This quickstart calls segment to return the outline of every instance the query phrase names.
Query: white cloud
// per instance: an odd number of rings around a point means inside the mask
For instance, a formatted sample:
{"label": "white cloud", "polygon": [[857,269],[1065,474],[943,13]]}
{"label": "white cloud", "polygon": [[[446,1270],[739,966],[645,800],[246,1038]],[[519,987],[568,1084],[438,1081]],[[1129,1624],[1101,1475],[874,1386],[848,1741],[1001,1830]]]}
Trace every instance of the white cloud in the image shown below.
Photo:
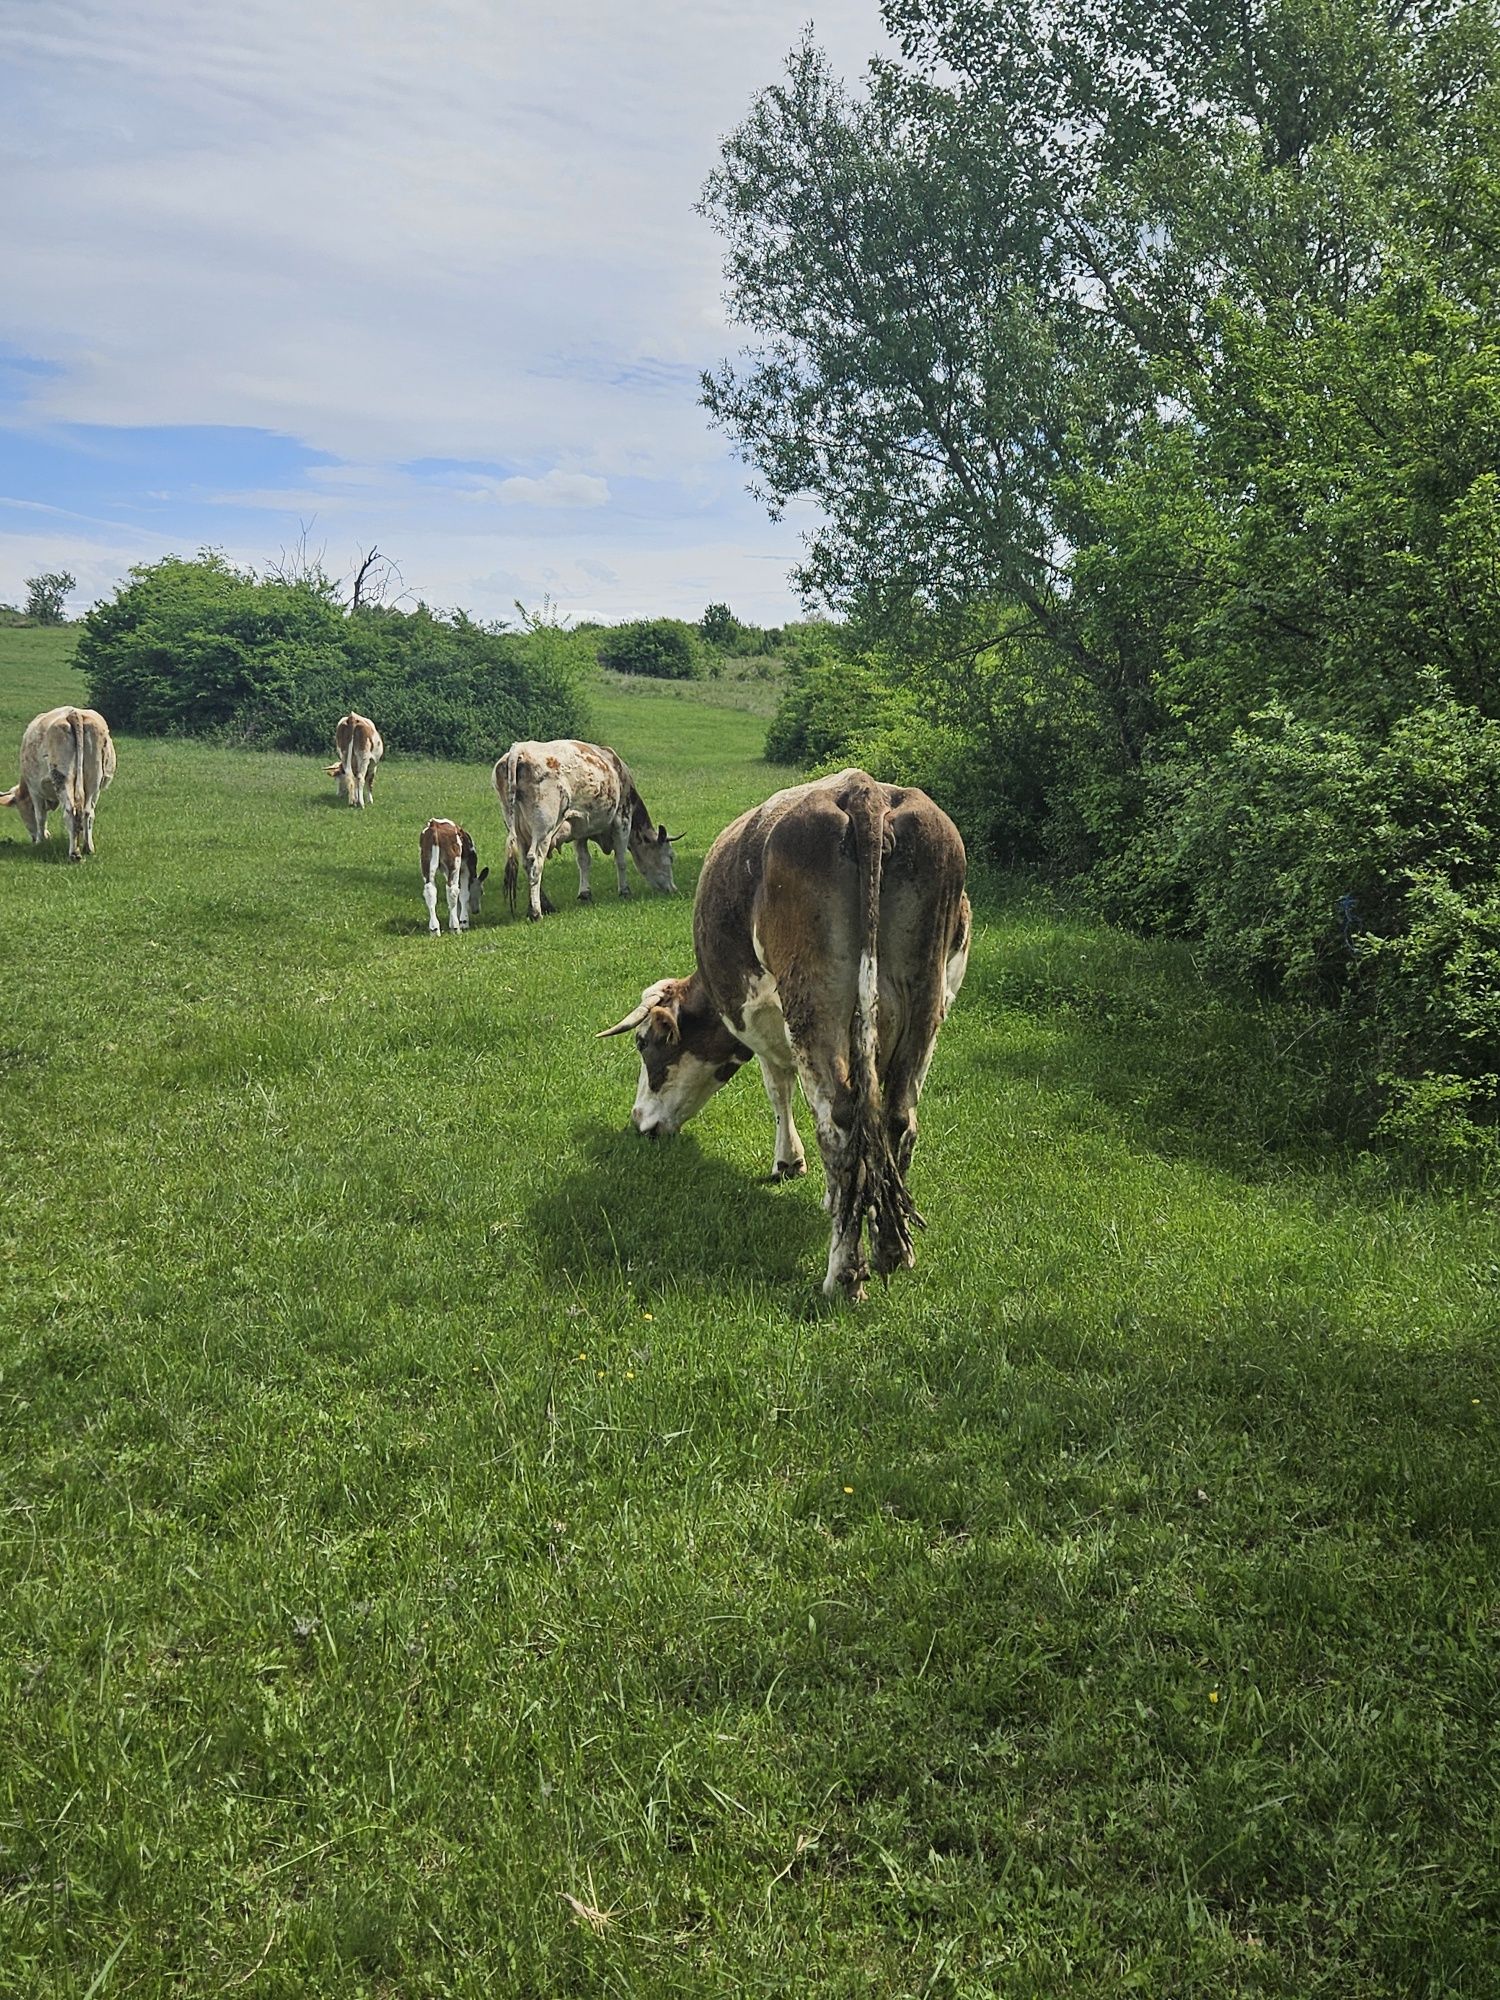
{"label": "white cloud", "polygon": [[605,479],[589,474],[554,469],[541,477],[513,476],[501,480],[483,482],[483,489],[502,505],[523,505],[546,508],[597,508],[607,504],[610,496],[609,486]]}
{"label": "white cloud", "polygon": [[[741,476],[697,404],[697,374],[735,344],[718,305],[720,246],[692,209],[724,133],[743,117],[754,89],[775,81],[806,20],[808,0],[641,0],[504,0],[264,0],[230,12],[188,0],[50,0],[0,11],[5,201],[0,208],[0,341],[60,366],[35,380],[27,421],[46,424],[250,426],[287,436],[343,462],[309,471],[306,492],[342,521],[394,491],[412,519],[435,519],[433,489],[400,483],[392,468],[429,458],[497,468],[494,499],[603,515],[621,503],[620,482],[651,479],[662,524],[675,517],[685,559],[704,534],[703,493],[725,496],[712,532],[723,532]],[[814,29],[847,73],[881,45],[876,0],[829,0],[814,7]],[[796,556],[796,536],[781,528],[783,567]]]}

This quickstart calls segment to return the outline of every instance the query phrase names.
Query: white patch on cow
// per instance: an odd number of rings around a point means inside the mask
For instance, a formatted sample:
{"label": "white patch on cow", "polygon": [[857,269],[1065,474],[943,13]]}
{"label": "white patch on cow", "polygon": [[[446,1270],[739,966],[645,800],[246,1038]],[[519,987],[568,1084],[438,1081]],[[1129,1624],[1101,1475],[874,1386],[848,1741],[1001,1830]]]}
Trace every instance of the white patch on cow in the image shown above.
{"label": "white patch on cow", "polygon": [[661,1092],[653,1092],[649,1084],[646,1063],[642,1062],[635,1103],[631,1113],[632,1124],[641,1133],[674,1134],[697,1113],[720,1086],[719,1068],[686,1051],[678,1053]]}
{"label": "white patch on cow", "polygon": [[795,1064],[795,1053],[787,1031],[776,980],[769,971],[764,971],[749,983],[737,1020],[726,1012],[720,1015],[726,1027],[756,1055],[780,1068]]}

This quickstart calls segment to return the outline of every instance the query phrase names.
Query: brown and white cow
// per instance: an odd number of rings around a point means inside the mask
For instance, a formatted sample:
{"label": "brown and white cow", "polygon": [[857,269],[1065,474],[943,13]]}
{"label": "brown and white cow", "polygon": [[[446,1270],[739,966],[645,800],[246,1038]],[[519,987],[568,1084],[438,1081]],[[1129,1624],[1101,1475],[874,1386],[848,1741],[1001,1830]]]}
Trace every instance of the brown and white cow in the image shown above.
{"label": "brown and white cow", "polygon": [[[688,978],[662,979],[644,991],[640,1005],[604,1035],[634,1033],[642,1064],[631,1122],[645,1136],[676,1132],[754,1054],[777,1121],[773,1179],[801,1175],[807,1164],[792,1116],[798,1078],[815,1115],[833,1233],[823,1291],[861,1299],[870,1264],[882,1276],[913,1262],[912,1226],[922,1226],[905,1185],[917,1129],[916,1109],[939,1029],[964,977],[971,934],[964,847],[953,823],[922,791],[879,784],[861,770],[850,769],[778,793],[734,822],[709,850],[698,885],[692,924],[698,967]],[[870,1259],[862,1245],[868,1221]]]}
{"label": "brown and white cow", "polygon": [[449,931],[467,930],[480,913],[483,884],[489,875],[489,867],[479,870],[474,842],[466,830],[449,819],[432,819],[420,834],[420,855],[423,890],[432,935],[441,934],[437,914],[437,880],[440,874],[445,882]]}
{"label": "brown and white cow", "polygon": [[351,711],[338,719],[334,735],[338,762],[328,767],[328,774],[340,782],[349,804],[361,808],[372,801],[377,767],[384,753],[383,740],[375,724],[368,718]]}
{"label": "brown and white cow", "polygon": [[591,902],[589,840],[615,858],[619,895],[630,895],[626,871],[627,851],[650,886],[666,893],[675,893],[671,845],[679,836],[669,836],[664,825],[654,827],[627,766],[613,749],[573,740],[514,743],[494,766],[493,781],[507,826],[505,885],[509,908],[514,909],[519,861],[524,863],[529,882],[529,916],[534,921],[554,907],[542,889],[543,866],[550,853],[571,840],[579,872],[579,901]]}
{"label": "brown and white cow", "polygon": [[51,709],[34,718],[23,733],[20,756],[20,782],[0,797],[0,806],[16,807],[35,845],[46,839],[49,811],[61,805],[68,834],[68,858],[75,862],[94,852],[93,827],[97,799],[116,772],[116,753],[106,720],[96,710],[68,706]]}

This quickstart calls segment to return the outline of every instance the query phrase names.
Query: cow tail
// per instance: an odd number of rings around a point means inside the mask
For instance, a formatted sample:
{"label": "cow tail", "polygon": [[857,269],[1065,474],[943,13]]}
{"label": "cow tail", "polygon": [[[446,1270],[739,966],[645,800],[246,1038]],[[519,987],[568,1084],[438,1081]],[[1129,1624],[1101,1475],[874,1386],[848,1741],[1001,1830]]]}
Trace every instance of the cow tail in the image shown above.
{"label": "cow tail", "polygon": [[874,1267],[883,1276],[913,1260],[912,1229],[921,1225],[887,1135],[878,1065],[879,916],[884,859],[893,842],[885,799],[875,782],[861,774],[837,800],[847,817],[846,850],[857,866],[859,887],[859,960],[851,1039],[854,1128],[851,1137],[851,1169],[846,1182],[841,1229],[854,1232],[869,1220]]}
{"label": "cow tail", "polygon": [[91,792],[97,793],[97,771],[88,770],[84,762],[93,748],[94,762],[98,763],[97,745],[93,745],[90,733],[85,729],[83,715],[75,706],[68,713],[73,743],[73,752],[68,782],[72,807],[81,842],[88,800]]}
{"label": "cow tail", "polygon": [[516,828],[517,809],[516,800],[516,778],[517,756],[516,748],[513,744],[495,766],[494,782],[506,824],[507,834],[504,874],[504,890],[509,911],[513,914],[516,910],[519,855],[519,844]]}

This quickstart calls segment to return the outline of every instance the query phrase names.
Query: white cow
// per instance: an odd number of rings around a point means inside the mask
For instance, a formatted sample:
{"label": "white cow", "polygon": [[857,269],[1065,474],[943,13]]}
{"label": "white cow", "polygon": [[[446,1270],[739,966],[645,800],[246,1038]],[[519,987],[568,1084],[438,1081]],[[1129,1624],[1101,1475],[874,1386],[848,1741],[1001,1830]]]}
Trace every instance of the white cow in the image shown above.
{"label": "white cow", "polygon": [[[950,819],[920,790],[881,785],[860,770],[850,770],[778,793],[733,823],[712,845],[700,876],[692,921],[697,967],[689,977],[658,980],[605,1036],[632,1032],[642,1061],[632,1122],[643,1136],[674,1133],[752,1057],[757,1057],[776,1121],[773,1179],[801,1175],[807,1163],[791,1110],[798,1080],[814,1112],[833,1228],[824,1292],[861,1298],[871,1262],[881,1276],[913,1262],[912,1229],[920,1224],[905,1181],[915,1144],[917,1105],[941,1023],[965,976],[971,924],[962,840]],[[868,1224],[871,1259],[862,1248]]]}
{"label": "white cow", "polygon": [[429,934],[441,933],[437,915],[437,880],[440,873],[445,883],[449,931],[467,930],[480,912],[483,885],[490,869],[478,869],[474,842],[465,829],[449,819],[432,819],[422,831],[420,838],[420,855],[424,897],[429,917]]}
{"label": "white cow", "polygon": [[116,753],[106,720],[97,711],[68,706],[49,710],[32,719],[22,736],[19,785],[0,795],[0,805],[18,809],[35,845],[46,839],[48,812],[61,805],[68,834],[70,860],[77,861],[94,852],[93,827],[97,799],[116,771]]}
{"label": "white cow", "polygon": [[335,729],[335,746],[339,761],[328,767],[328,775],[340,781],[349,804],[361,808],[372,801],[377,767],[383,755],[384,745],[379,731],[370,719],[352,711],[340,717]]}
{"label": "white cow", "polygon": [[507,825],[505,884],[509,908],[515,909],[518,862],[524,860],[529,882],[529,916],[534,921],[554,907],[542,890],[542,871],[548,855],[567,841],[573,843],[579,874],[579,901],[591,902],[589,840],[615,858],[619,895],[628,897],[627,851],[649,884],[663,893],[675,893],[671,846],[679,836],[669,836],[664,825],[654,827],[627,766],[613,749],[570,739],[515,743],[494,765],[493,781]]}

